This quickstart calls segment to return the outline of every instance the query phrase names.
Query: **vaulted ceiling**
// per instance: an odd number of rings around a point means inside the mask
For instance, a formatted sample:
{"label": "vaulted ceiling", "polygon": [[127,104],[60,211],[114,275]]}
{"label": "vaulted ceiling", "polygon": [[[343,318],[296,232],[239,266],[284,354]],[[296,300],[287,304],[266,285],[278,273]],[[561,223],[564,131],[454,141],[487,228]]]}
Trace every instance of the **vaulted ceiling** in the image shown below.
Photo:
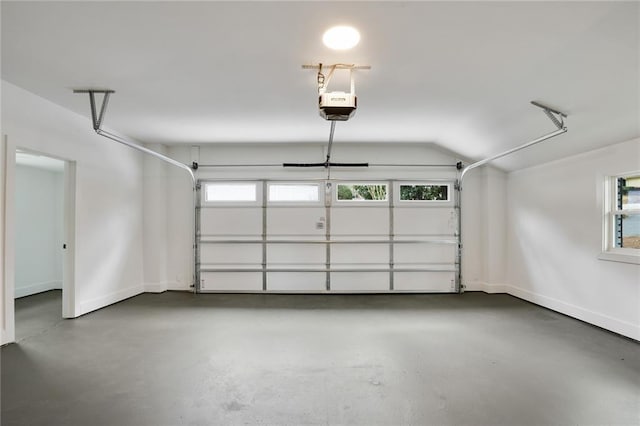
{"label": "vaulted ceiling", "polygon": [[[79,114],[89,116],[88,98],[71,93],[73,88],[97,87],[114,89],[105,126],[143,142],[201,144],[217,142],[326,142],[330,124],[317,116],[315,72],[300,68],[305,63],[353,63],[373,66],[370,71],[357,71],[356,79],[359,107],[354,119],[337,125],[335,142],[431,142],[475,160],[515,146],[556,129],[531,100],[537,100],[568,113],[568,133],[498,162],[498,166],[512,170],[640,136],[640,3],[634,2],[114,2],[1,2],[2,21],[2,78]],[[361,43],[351,51],[337,52],[322,46],[321,35],[327,27],[347,23],[360,29]]]}

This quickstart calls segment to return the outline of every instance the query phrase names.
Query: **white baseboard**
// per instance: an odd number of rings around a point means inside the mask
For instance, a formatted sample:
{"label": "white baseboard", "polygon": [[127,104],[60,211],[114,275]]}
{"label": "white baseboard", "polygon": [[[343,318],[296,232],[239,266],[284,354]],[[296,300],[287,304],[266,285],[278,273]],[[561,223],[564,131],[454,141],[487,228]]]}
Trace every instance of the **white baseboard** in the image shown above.
{"label": "white baseboard", "polygon": [[508,294],[575,318],[608,330],[636,340],[640,340],[640,326],[571,304],[557,299],[542,295],[514,286],[505,286]]}
{"label": "white baseboard", "polygon": [[188,283],[187,284],[183,283],[171,282],[167,284],[167,290],[182,291],[191,291],[192,289]]}
{"label": "white baseboard", "polygon": [[484,282],[475,281],[473,282],[469,282],[465,284],[465,291],[482,291],[486,293],[492,294],[499,293],[506,293],[508,285],[502,284],[492,284]]}
{"label": "white baseboard", "polygon": [[144,287],[141,283],[141,285],[134,286],[111,293],[91,300],[80,302],[78,316],[88,313],[123,300],[135,296],[144,292]]}
{"label": "white baseboard", "polygon": [[169,288],[173,283],[167,282],[161,282],[157,283],[148,283],[144,284],[144,292],[149,293],[161,293],[167,291]]}
{"label": "white baseboard", "polygon": [[54,281],[49,281],[37,283],[30,284],[25,286],[17,286],[14,290],[14,297],[17,298],[28,296],[39,293],[51,290],[58,289],[62,289],[62,281],[56,280]]}
{"label": "white baseboard", "polygon": [[4,345],[15,342],[15,335],[10,335],[6,329],[0,329],[0,345]]}

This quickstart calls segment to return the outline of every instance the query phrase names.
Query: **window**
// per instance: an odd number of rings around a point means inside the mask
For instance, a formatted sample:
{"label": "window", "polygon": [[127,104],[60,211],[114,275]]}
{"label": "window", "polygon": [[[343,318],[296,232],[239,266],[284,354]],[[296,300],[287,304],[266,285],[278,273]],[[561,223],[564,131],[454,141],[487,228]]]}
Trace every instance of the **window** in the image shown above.
{"label": "window", "polygon": [[413,185],[409,184],[402,184],[399,186],[400,192],[399,190],[400,201],[424,201],[428,202],[433,201],[449,201],[449,185],[442,185],[420,184]]}
{"label": "window", "polygon": [[319,184],[269,184],[268,198],[270,202],[318,202],[320,198]]}
{"label": "window", "polygon": [[387,184],[380,184],[362,183],[360,184],[337,184],[337,201],[387,201]]}
{"label": "window", "polygon": [[603,259],[610,260],[627,261],[633,263],[640,263],[640,172],[608,178],[607,187],[605,193],[605,223]]}
{"label": "window", "polygon": [[205,183],[205,202],[257,202],[257,187],[256,183],[228,183]]}

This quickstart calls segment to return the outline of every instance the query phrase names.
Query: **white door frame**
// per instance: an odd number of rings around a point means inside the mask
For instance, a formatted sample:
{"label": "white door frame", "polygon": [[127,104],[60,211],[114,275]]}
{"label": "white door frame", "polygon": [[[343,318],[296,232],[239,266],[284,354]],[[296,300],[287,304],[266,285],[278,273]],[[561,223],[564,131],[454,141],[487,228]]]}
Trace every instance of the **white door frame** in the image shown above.
{"label": "white door frame", "polygon": [[3,255],[1,272],[4,283],[1,287],[3,304],[0,308],[1,332],[1,344],[15,342],[15,204],[15,184],[16,150],[20,150],[57,159],[65,162],[63,192],[63,238],[67,248],[63,250],[62,318],[73,318],[77,316],[77,309],[75,301],[75,245],[76,187],[76,162],[47,152],[18,147],[10,143],[6,135],[3,136],[0,163],[4,171],[0,175],[0,183],[4,188],[4,197],[0,201],[0,207],[2,211],[0,227],[0,242],[3,246]]}

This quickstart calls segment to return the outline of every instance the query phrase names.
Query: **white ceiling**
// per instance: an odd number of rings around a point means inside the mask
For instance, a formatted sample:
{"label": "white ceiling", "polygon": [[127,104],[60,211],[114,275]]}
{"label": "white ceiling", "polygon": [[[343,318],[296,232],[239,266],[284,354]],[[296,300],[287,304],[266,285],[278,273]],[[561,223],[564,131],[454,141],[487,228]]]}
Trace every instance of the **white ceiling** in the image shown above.
{"label": "white ceiling", "polygon": [[[639,2],[142,2],[2,2],[2,78],[85,116],[89,114],[87,95],[72,95],[72,88],[101,87],[117,90],[110,103],[105,126],[144,142],[204,144],[211,142],[316,142],[327,140],[329,127],[317,114],[315,72],[301,69],[302,63],[352,63],[372,65],[372,70],[357,72],[359,107],[355,118],[337,126],[335,142],[431,142],[475,160],[523,143],[556,129],[542,112],[528,103],[534,99],[568,112],[568,133],[498,162],[499,166],[512,170],[640,136]],[[360,45],[348,52],[332,52],[321,44],[321,35],[327,27],[344,23],[355,25],[363,35]]]}

